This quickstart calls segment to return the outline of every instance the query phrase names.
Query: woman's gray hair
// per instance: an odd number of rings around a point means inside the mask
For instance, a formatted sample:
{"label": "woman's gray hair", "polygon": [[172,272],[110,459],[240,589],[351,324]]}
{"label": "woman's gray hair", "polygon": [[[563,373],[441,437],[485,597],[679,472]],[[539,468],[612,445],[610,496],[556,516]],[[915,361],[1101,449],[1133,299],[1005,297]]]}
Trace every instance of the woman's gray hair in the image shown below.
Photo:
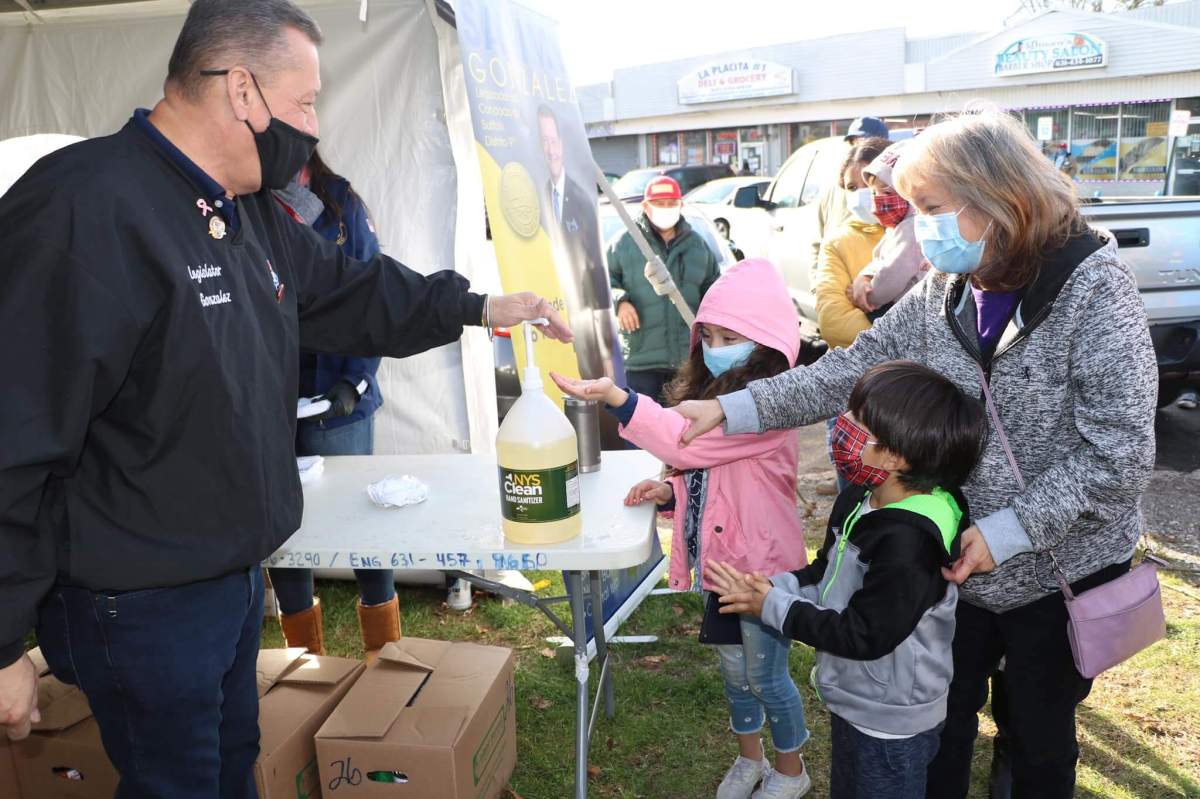
{"label": "woman's gray hair", "polygon": [[957,116],[926,129],[907,148],[894,173],[896,190],[911,202],[916,186],[933,183],[992,224],[982,266],[975,274],[984,285],[997,290],[1016,290],[1026,286],[1035,278],[1045,252],[1063,246],[1070,237],[1086,230],[1073,182],[1061,173],[1043,153],[1020,119],[991,107],[975,106]]}
{"label": "woman's gray hair", "polygon": [[286,32],[289,28],[297,30],[315,44],[321,44],[322,34],[314,19],[289,0],[193,0],[169,61],[167,83],[188,99],[198,99],[207,85],[201,70],[228,69],[238,66],[246,66],[261,79],[269,80],[274,73],[289,66]]}

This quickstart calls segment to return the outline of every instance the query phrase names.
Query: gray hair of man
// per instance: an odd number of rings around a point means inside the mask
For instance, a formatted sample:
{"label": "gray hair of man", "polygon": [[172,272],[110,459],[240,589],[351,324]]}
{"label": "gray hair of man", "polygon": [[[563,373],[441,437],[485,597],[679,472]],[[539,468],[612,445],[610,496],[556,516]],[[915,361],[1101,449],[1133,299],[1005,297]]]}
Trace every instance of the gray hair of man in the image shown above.
{"label": "gray hair of man", "polygon": [[318,46],[322,41],[322,34],[314,19],[289,0],[193,0],[169,61],[166,83],[188,100],[198,100],[212,83],[205,81],[202,70],[246,66],[259,80],[270,82],[276,71],[288,67],[289,52],[285,35],[288,28],[297,30]]}

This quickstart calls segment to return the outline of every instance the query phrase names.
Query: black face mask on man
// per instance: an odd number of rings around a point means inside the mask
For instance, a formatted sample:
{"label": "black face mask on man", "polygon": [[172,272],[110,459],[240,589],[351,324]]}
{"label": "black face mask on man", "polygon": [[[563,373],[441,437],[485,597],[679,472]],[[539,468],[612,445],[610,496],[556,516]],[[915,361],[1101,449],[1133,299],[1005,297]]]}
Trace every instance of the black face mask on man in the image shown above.
{"label": "black face mask on man", "polygon": [[[291,180],[309,160],[318,142],[318,138],[305,133],[282,121],[273,114],[253,73],[249,74],[270,116],[267,128],[261,132],[255,131],[247,119],[243,121],[253,135],[260,162],[261,178],[261,189],[285,189]],[[229,69],[221,70],[203,70],[201,74],[207,76],[228,75]]]}

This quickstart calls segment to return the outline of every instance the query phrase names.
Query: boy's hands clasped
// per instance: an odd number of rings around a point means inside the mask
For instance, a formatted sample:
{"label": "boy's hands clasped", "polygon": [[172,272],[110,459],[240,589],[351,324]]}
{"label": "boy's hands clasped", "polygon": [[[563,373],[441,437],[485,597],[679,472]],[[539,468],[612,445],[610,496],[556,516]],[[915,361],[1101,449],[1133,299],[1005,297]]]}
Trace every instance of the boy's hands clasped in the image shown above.
{"label": "boy's hands clasped", "polygon": [[743,574],[726,563],[708,561],[706,575],[719,597],[719,601],[723,606],[720,610],[720,614],[747,614],[761,618],[763,605],[768,594],[773,586],[767,577],[758,573]]}

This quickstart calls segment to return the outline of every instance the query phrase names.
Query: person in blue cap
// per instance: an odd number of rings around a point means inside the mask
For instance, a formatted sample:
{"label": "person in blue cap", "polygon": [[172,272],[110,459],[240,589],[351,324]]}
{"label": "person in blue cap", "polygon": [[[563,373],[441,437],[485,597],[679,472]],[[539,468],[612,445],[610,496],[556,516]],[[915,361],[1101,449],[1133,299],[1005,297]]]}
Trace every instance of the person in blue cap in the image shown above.
{"label": "person in blue cap", "polygon": [[889,138],[889,129],[884,121],[876,117],[861,117],[853,120],[844,138],[851,145],[860,138],[867,138],[874,137]]}

